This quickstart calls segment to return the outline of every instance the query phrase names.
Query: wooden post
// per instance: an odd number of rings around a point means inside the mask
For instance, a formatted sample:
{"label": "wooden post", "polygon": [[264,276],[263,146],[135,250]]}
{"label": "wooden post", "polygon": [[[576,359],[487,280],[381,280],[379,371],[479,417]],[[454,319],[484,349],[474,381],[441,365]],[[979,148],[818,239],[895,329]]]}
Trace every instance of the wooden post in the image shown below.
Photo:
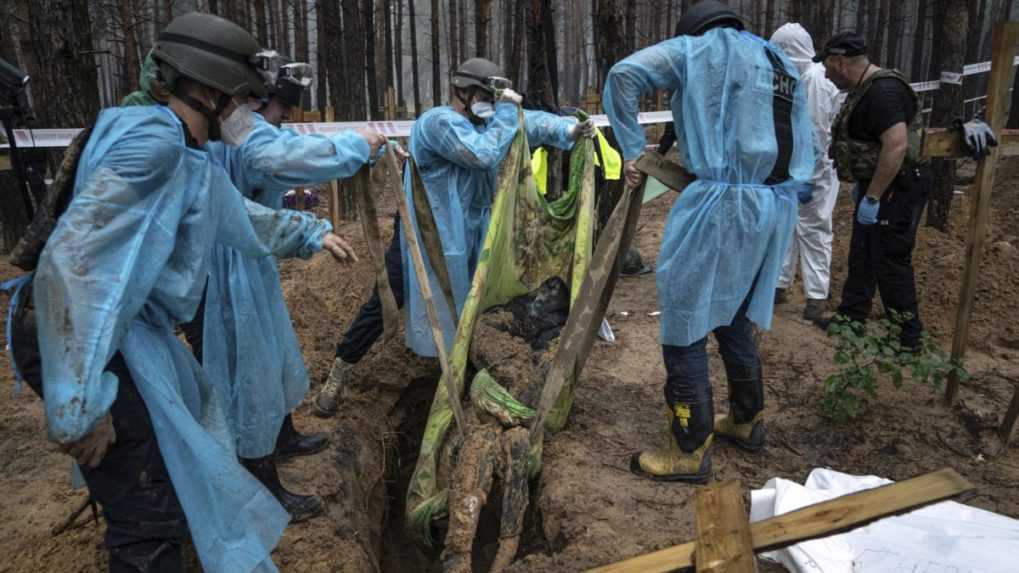
{"label": "wooden post", "polygon": [[[328,200],[329,216],[334,231],[338,229],[340,224],[339,210],[339,195],[337,182],[333,180],[329,182],[329,196]],[[330,123],[334,121],[334,109],[331,105],[324,108],[325,114],[324,118],[325,122]]]}
{"label": "wooden post", "polygon": [[757,569],[747,512],[744,507],[742,490],[737,480],[729,480],[700,488],[696,493],[696,506],[697,544],[695,559],[697,573],[756,573]]}
{"label": "wooden post", "polygon": [[1017,384],[1015,390],[1012,400],[1001,425],[999,428],[999,435],[1006,449],[1009,446],[1017,421],[1019,421],[1019,384]]}
{"label": "wooden post", "polygon": [[[853,529],[882,518],[896,515],[973,490],[973,486],[952,469],[946,468],[941,470],[899,482],[857,492],[806,507],[751,524],[750,531],[755,551],[773,550],[797,543]],[[587,573],[663,573],[693,567],[698,542],[689,542],[590,570]]]}
{"label": "wooden post", "polygon": [[[994,170],[998,154],[997,148],[991,148],[991,153],[978,164],[967,234],[968,236],[966,261],[955,324],[951,359],[961,362],[965,353],[979,266],[983,255],[993,182]],[[1019,22],[1008,22],[995,25],[992,37],[993,54],[987,101],[987,121],[996,133],[1001,133],[1007,119],[1011,98],[1009,92],[1014,74],[1013,64],[1019,39]],[[949,378],[946,391],[946,402],[952,404],[958,395],[959,377],[953,373]]]}

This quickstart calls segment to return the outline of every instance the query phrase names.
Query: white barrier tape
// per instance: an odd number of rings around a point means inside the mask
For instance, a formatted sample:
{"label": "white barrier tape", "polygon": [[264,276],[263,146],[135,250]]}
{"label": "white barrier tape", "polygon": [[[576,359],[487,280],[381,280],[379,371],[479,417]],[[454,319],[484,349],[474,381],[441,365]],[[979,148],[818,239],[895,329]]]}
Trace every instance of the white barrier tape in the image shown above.
{"label": "white barrier tape", "polygon": [[[345,130],[366,129],[377,131],[389,137],[409,137],[414,120],[400,121],[337,122],[319,123],[293,123],[284,125],[303,135],[313,134],[326,135],[334,135]],[[59,148],[67,146],[80,129],[14,129],[15,144],[20,148]],[[640,124],[649,124],[672,122],[672,111],[642,112],[637,117]],[[590,117],[599,128],[609,126],[607,115],[595,115]],[[9,145],[3,144],[0,149],[7,149]]]}

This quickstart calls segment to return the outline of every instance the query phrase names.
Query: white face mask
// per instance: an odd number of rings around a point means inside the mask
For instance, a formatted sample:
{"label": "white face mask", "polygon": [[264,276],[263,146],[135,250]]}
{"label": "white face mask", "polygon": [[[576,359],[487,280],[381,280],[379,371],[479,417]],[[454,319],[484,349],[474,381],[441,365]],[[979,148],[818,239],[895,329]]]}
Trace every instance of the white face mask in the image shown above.
{"label": "white face mask", "polygon": [[475,102],[471,104],[471,110],[472,114],[481,119],[486,120],[494,116],[495,114],[495,107],[493,103],[489,102]]}
{"label": "white face mask", "polygon": [[247,138],[253,129],[254,123],[254,113],[249,104],[244,104],[236,107],[235,109],[226,119],[222,120],[220,128],[221,140],[224,144],[235,147],[239,147]]}

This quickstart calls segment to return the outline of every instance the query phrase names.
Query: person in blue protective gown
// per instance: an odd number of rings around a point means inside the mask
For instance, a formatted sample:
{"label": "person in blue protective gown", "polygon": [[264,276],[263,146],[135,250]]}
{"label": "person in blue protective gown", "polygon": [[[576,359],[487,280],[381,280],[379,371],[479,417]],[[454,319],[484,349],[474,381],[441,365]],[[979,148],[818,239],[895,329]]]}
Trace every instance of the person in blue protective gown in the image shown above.
{"label": "person in blue protective gown", "polygon": [[[329,443],[325,433],[304,436],[295,430],[291,414],[307,393],[309,381],[300,346],[289,316],[275,259],[252,257],[221,243],[214,248],[206,296],[194,320],[181,326],[186,338],[211,379],[221,391],[237,442],[237,452],[246,467],[270,489],[297,522],[322,514],[326,506],[318,496],[293,494],[282,485],[275,462],[320,451]],[[279,127],[294,105],[298,107],[311,79],[307,64],[268,65],[267,98],[243,109],[251,128],[240,134],[244,142],[237,148],[215,142],[209,144],[210,155],[224,163],[233,183],[246,198],[270,208],[292,221],[287,231],[310,239],[305,243],[291,241],[296,250],[273,253],[280,257],[307,257],[324,246],[342,260],[353,251],[332,232],[332,224],[309,213],[281,209],[285,192],[290,189],[350,177],[368,162],[373,153],[386,141],[384,136],[367,130],[342,132],[334,136],[302,135]]]}
{"label": "person in blue protective gown", "polygon": [[[518,106],[523,98],[514,92],[499,66],[482,58],[473,58],[462,63],[453,75],[451,83],[453,100],[449,105],[435,107],[421,115],[412,128],[409,149],[421,178],[439,233],[456,309],[448,309],[444,297],[436,297],[435,303],[447,345],[452,343],[457,317],[466,298],[488,225],[499,165],[506,155],[519,128]],[[322,416],[335,414],[338,399],[348,384],[352,369],[382,334],[381,306],[376,291],[337,345],[336,359],[326,382],[315,401],[315,412]],[[387,267],[398,304],[405,309],[406,345],[419,356],[436,357],[436,351],[416,275],[403,269],[413,269],[404,240],[397,234],[387,253]],[[548,145],[569,150],[579,136],[595,137],[594,124],[543,112],[524,110],[524,124],[530,146]],[[426,254],[426,264],[433,292],[441,292]],[[404,172],[404,192],[410,199],[412,190],[410,169]],[[412,225],[417,226],[412,212]]]}
{"label": "person in blue protective gown", "polygon": [[[637,52],[615,65],[607,76],[602,101],[624,155],[624,171],[631,186],[642,181],[634,162],[645,148],[645,135],[637,120],[640,97],[651,90],[674,90],[671,105],[685,168],[698,177],[676,200],[667,221],[657,267],[656,279],[661,318],[660,339],[667,376],[664,392],[669,413],[670,440],[666,448],[636,453],[630,467],[636,474],[660,480],[702,482],[711,476],[710,447],[715,433],[751,451],[762,447],[764,438],[762,419],[764,403],[761,361],[753,335],[753,325],[766,329],[771,324],[775,286],[797,216],[797,200],[809,200],[814,154],[810,118],[796,66],[775,46],[743,30],[742,18],[719,1],[702,1],[682,16],[679,36]],[[714,331],[729,383],[729,413],[715,419],[706,350],[706,335]]]}
{"label": "person in blue protective gown", "polygon": [[265,93],[262,78],[249,59],[259,50],[256,40],[239,26],[212,15],[193,13],[174,19],[157,39],[152,52],[171,95],[167,106],[139,106],[103,110],[82,150],[74,181],[73,196],[42,251],[33,278],[17,295],[10,342],[15,365],[44,400],[48,437],[77,460],[93,498],[104,508],[110,572],[183,572],[181,544],[189,531],[204,572],[277,572],[270,555],[289,519],[271,493],[237,462],[235,443],[220,395],[174,332],[174,326],[194,317],[216,242],[253,257],[302,248],[317,239],[290,231],[295,222],[257,204],[248,205],[204,145],[212,139],[234,144],[241,123],[236,99]]}

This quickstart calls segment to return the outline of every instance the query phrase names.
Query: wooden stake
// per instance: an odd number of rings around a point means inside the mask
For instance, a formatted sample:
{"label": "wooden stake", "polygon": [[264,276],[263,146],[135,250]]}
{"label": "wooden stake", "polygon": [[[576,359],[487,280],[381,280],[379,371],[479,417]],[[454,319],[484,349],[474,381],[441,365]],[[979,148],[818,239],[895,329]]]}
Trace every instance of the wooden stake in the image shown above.
{"label": "wooden stake", "polygon": [[[334,230],[338,230],[341,222],[339,214],[340,210],[339,205],[339,193],[337,181],[333,180],[329,182],[329,196],[328,200],[330,220]],[[325,109],[325,121],[330,123],[334,121],[334,108],[328,105]]]}
{"label": "wooden stake", "polygon": [[742,489],[738,480],[729,480],[701,488],[697,491],[696,500],[697,547],[695,560],[697,573],[756,573],[757,569],[747,513],[744,507]]}
{"label": "wooden stake", "polygon": [[1019,385],[1017,383],[1014,394],[1007,412],[999,429],[999,435],[1006,448],[1008,447],[1016,425],[1019,420]]}
{"label": "wooden stake", "polygon": [[[978,164],[968,231],[966,260],[955,324],[951,359],[960,362],[964,359],[980,263],[983,255],[993,182],[994,170],[998,154],[997,148],[991,148],[991,153]],[[1019,38],[1019,21],[996,24],[993,31],[992,42],[993,55],[987,102],[987,121],[996,133],[1001,133],[1008,115],[1011,100],[1009,92],[1014,74],[1013,61],[1016,55]],[[946,390],[946,402],[950,404],[956,400],[960,380],[954,372],[949,377]]]}
{"label": "wooden stake", "polygon": [[[876,520],[909,511],[974,489],[971,484],[949,467],[938,471],[892,484],[847,495],[752,524],[750,528],[754,550],[760,551],[776,549],[807,540],[827,536],[859,527]],[[686,569],[693,566],[698,542],[689,542],[606,566],[593,569],[588,573],[662,573]]]}

